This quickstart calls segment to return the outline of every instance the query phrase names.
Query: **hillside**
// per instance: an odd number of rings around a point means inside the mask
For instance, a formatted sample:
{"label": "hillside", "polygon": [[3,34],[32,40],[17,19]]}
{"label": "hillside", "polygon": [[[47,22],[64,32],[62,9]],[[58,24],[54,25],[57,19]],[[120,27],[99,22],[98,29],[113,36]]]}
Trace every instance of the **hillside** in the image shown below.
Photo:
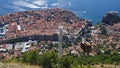
{"label": "hillside", "polygon": [[75,37],[77,32],[79,32],[80,29],[85,28],[86,25],[90,25],[92,24],[88,21],[84,19],[82,19],[76,16],[76,15],[69,11],[63,9],[56,8],[54,9],[35,10],[33,11],[31,10],[23,12],[18,12],[9,14],[2,16],[0,16],[0,22],[1,30],[1,34],[5,34],[3,35],[1,35],[1,40],[5,40],[14,39],[20,37],[27,37],[27,38],[31,36],[37,35],[38,36],[48,36],[42,39],[48,38],[49,40],[53,40],[56,38],[50,37],[57,34],[58,32],[58,28],[60,25],[63,26],[64,32],[66,37],[71,36],[69,35],[73,33],[74,34],[70,37]]}
{"label": "hillside", "polygon": [[118,12],[108,12],[107,15],[106,13],[102,19],[102,23],[96,24],[98,25],[93,26],[92,31],[92,42],[94,42],[94,44],[98,46],[100,50],[106,50],[104,49],[108,50],[107,49],[112,51],[116,51],[115,50],[119,52],[120,44],[120,23],[119,19],[120,15],[119,17]]}
{"label": "hillside", "polygon": [[119,16],[117,11],[111,11],[107,13],[107,15],[106,13],[102,19],[102,23],[109,25],[113,25],[119,23],[120,21],[120,16]]}
{"label": "hillside", "polygon": [[[1,25],[4,30],[5,28],[6,30],[7,31],[3,30],[3,34],[5,33],[5,37],[4,35],[2,40],[15,39],[11,41],[17,41],[18,43],[15,42],[10,45],[6,43],[1,45],[2,49],[3,48],[9,49],[7,53],[5,53],[7,55],[4,55],[4,53],[5,52],[1,53],[1,59],[8,60],[6,59],[10,59],[12,60],[10,56],[12,56],[19,60],[17,61],[19,62],[23,62],[23,64],[19,64],[15,63],[11,64],[11,63],[6,64],[0,63],[2,64],[4,68],[4,64],[6,66],[18,68],[20,68],[16,66],[23,66],[27,67],[24,64],[25,63],[41,66],[44,68],[46,67],[47,68],[53,67],[57,68],[58,67],[63,68],[83,67],[87,68],[85,67],[101,68],[105,67],[106,68],[119,68],[120,58],[119,59],[120,53],[120,24],[119,22],[115,23],[116,20],[112,21],[113,24],[101,23],[91,26],[91,22],[83,19],[79,18],[72,13],[68,11],[61,9],[44,9],[46,10],[34,11],[27,11],[18,13],[16,14],[20,14],[17,20],[11,22],[7,22],[7,24],[3,22],[0,23],[3,25]],[[25,42],[21,42],[20,39],[23,40],[30,37],[30,39],[34,39],[36,38],[40,40],[58,40],[58,35],[57,37],[58,32],[59,28],[58,30],[59,25],[62,25],[63,27],[63,31],[64,37],[67,37],[67,41],[69,39],[74,39],[78,38],[77,41],[73,42],[64,42],[62,52],[64,56],[60,59],[59,58],[59,52],[57,51],[58,45],[59,44],[54,44],[57,42],[45,41],[41,41],[35,44],[33,44],[32,45],[32,41]],[[53,17],[49,17],[47,16],[48,14],[46,13],[51,13],[52,10],[56,11],[57,15],[56,13],[55,18],[54,15],[48,15]],[[35,15],[42,16],[39,18],[35,18],[37,17],[32,14],[37,12],[39,13]],[[24,49],[26,45],[31,42],[29,45],[30,46],[25,48],[29,50],[24,50]],[[60,14],[60,18],[56,19],[56,18],[58,15],[59,12]],[[21,16],[21,14],[25,14],[24,13],[28,15],[29,16]],[[65,14],[62,15],[61,12],[62,10]],[[7,16],[15,17],[10,14]],[[67,16],[64,20],[64,16],[66,14]],[[12,46],[10,49],[6,46]],[[110,21],[112,19],[110,19],[106,21]],[[17,47],[20,46],[23,45],[22,47]],[[82,48],[82,44],[84,45]],[[111,18],[114,19],[114,18],[115,17]],[[15,14],[17,13],[12,13]],[[1,33],[2,35],[2,30]],[[19,42],[18,40],[19,37]],[[31,65],[30,68],[32,67]],[[44,15],[45,13],[45,17]]]}
{"label": "hillside", "polygon": [[120,37],[120,15],[119,17],[118,12],[110,11],[112,12],[109,12],[103,17],[102,22],[103,25],[102,26],[106,28],[107,32],[108,37],[109,36],[113,36],[119,39]]}

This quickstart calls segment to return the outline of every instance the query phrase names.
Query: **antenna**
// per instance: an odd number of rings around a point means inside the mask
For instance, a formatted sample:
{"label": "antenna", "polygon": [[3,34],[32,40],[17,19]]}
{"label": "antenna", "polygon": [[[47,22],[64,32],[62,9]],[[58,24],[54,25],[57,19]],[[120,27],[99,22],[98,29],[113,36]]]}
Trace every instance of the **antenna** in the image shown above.
{"label": "antenna", "polygon": [[59,53],[58,54],[60,58],[61,58],[63,54],[62,53],[62,46],[63,36],[63,32],[62,34],[63,30],[63,26],[59,26],[58,29],[59,27],[59,47],[58,51]]}

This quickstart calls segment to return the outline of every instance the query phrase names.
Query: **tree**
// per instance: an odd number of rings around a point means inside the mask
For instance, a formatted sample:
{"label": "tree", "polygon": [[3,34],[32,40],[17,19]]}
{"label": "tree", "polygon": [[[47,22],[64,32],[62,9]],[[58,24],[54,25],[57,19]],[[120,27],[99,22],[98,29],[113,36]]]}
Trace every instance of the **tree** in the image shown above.
{"label": "tree", "polygon": [[60,58],[59,62],[60,60],[59,64],[59,68],[71,68],[72,60],[73,58],[69,56],[64,56],[61,58]]}
{"label": "tree", "polygon": [[37,62],[36,62],[38,59],[38,51],[34,50],[32,51],[30,51],[30,56],[31,54],[30,59],[30,64],[37,65]]}
{"label": "tree", "polygon": [[101,34],[106,35],[107,35],[107,29],[105,27],[101,27]]}
{"label": "tree", "polygon": [[44,68],[53,68],[53,65],[57,64],[58,60],[57,62],[58,58],[57,53],[53,52],[45,52],[47,53],[43,53],[43,54],[39,56],[39,64]]}
{"label": "tree", "polygon": [[37,50],[33,50],[33,51],[23,53],[22,60],[23,62],[36,65],[38,63],[36,62],[38,59],[38,51]]}
{"label": "tree", "polygon": [[45,68],[52,68],[52,63],[50,57],[45,55],[42,55],[41,58],[40,62],[42,67]]}

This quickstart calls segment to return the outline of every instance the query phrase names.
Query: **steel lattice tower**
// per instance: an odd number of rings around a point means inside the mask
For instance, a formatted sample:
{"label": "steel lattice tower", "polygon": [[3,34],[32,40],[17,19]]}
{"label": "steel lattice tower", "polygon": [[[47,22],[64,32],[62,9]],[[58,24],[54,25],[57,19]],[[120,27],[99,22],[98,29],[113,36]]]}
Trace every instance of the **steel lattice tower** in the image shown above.
{"label": "steel lattice tower", "polygon": [[59,54],[58,52],[59,57],[62,57],[63,53],[62,52],[62,47],[63,35],[63,26],[59,26],[59,49],[58,50]]}

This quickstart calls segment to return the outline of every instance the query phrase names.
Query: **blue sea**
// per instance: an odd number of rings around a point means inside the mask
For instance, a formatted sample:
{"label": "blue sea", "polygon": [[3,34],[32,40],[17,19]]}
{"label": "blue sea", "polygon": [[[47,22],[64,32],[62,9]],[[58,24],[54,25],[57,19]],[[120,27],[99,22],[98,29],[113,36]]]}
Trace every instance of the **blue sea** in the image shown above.
{"label": "blue sea", "polygon": [[[75,14],[78,15],[80,17],[92,20],[92,21],[94,24],[101,21],[102,18],[107,12],[112,11],[118,11],[120,14],[120,0],[78,0],[73,2],[75,2],[76,7],[74,7],[72,8],[71,6],[71,10],[73,10],[77,13]],[[82,12],[77,12],[78,10]],[[78,1],[80,2],[77,2]]]}
{"label": "blue sea", "polygon": [[[118,11],[120,14],[120,0],[0,0],[0,7],[1,5],[0,11],[0,15],[3,15],[8,13],[17,12],[28,10],[32,10],[44,8],[44,7],[51,8],[63,8],[69,10],[73,12],[78,16],[81,18],[86,18],[84,19],[92,20],[92,21],[94,24],[101,21],[102,18],[107,12],[112,11]],[[36,2],[40,2],[38,3],[36,5]],[[41,8],[38,8],[39,7]]]}

